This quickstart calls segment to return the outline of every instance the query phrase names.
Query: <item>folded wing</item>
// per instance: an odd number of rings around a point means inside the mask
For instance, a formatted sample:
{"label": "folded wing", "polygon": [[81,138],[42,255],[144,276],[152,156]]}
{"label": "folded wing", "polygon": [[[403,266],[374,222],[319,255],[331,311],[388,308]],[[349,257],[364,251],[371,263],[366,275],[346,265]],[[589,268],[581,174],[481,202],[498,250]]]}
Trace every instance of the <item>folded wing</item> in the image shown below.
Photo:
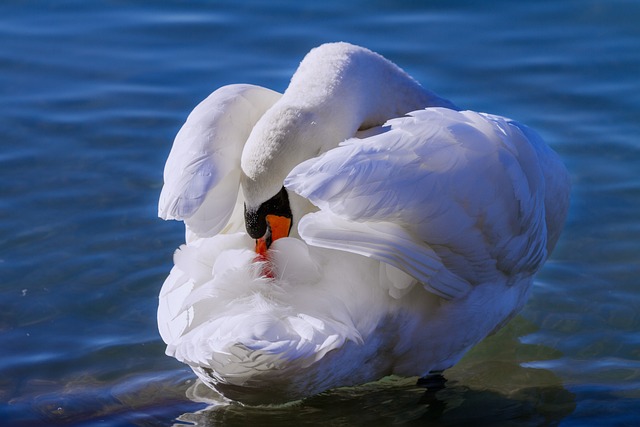
{"label": "folded wing", "polygon": [[[497,280],[509,282],[536,272],[547,256],[547,228],[545,218],[545,177],[555,175],[543,172],[542,167],[562,167],[539,157],[552,155],[539,137],[528,138],[518,125],[505,118],[466,111],[459,112],[443,108],[428,108],[388,122],[378,135],[362,139],[353,138],[321,156],[302,163],[290,173],[285,183],[288,188],[308,199],[321,209],[319,213],[305,216],[299,225],[300,234],[309,244],[353,252],[372,257],[401,269],[422,282],[427,290],[448,299],[463,297],[473,285]],[[559,175],[566,176],[563,168]]]}
{"label": "folded wing", "polygon": [[271,107],[281,95],[268,89],[253,85],[237,84],[222,87],[214,92],[197,106],[191,113],[177,135],[165,166],[164,175],[164,185],[160,196],[158,213],[161,218],[183,220],[188,229],[200,236],[211,236],[224,229],[233,211],[238,197],[240,178],[240,159],[243,147],[254,125],[267,109]]}

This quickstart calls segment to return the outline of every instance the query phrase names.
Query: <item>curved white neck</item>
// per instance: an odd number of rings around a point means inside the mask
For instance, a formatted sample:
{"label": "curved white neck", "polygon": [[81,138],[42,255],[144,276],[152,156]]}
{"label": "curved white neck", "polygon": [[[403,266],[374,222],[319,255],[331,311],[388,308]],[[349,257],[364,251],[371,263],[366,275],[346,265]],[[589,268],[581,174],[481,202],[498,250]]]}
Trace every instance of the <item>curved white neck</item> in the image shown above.
{"label": "curved white neck", "polygon": [[282,189],[284,179],[294,166],[305,160],[328,150],[354,135],[359,130],[381,125],[390,118],[401,116],[411,111],[432,106],[438,106],[457,109],[452,103],[425,89],[401,69],[381,56],[367,49],[345,43],[331,43],[315,48],[304,58],[281,99],[260,119],[249,136],[242,155],[243,187],[248,206],[258,206]]}

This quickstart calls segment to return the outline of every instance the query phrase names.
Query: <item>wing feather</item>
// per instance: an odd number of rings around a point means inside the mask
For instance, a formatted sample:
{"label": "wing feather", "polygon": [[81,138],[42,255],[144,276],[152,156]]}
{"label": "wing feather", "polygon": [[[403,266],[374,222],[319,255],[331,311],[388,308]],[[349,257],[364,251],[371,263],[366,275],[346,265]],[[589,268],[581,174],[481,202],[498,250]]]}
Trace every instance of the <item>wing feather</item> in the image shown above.
{"label": "wing feather", "polygon": [[[508,119],[469,111],[460,112],[442,108],[429,108],[386,123],[382,133],[363,139],[353,138],[321,156],[301,163],[288,175],[285,185],[320,208],[321,213],[303,218],[299,227],[300,235],[311,244],[354,252],[373,257],[399,268],[423,282],[427,290],[447,298],[456,298],[464,295],[470,286],[503,277],[533,274],[546,258],[545,181],[541,166],[546,163],[538,157],[548,152],[535,145],[544,144],[541,139],[528,138],[518,125]],[[376,224],[394,224],[406,234],[375,232]]]}
{"label": "wing feather", "polygon": [[300,233],[306,242],[314,246],[347,251],[376,259],[401,269],[420,281],[432,292],[446,299],[451,299],[463,296],[468,292],[471,286],[468,282],[446,269],[438,255],[427,245],[423,242],[416,242],[403,228],[392,223],[385,222],[369,223],[348,221],[325,211],[321,211],[303,216],[299,226]]}
{"label": "wing feather", "polygon": [[178,133],[165,166],[164,175],[164,185],[160,196],[158,213],[161,218],[183,220],[189,229],[199,235],[210,236],[220,231],[226,224],[233,211],[238,197],[240,177],[240,157],[245,143],[254,125],[263,114],[280,97],[279,93],[258,86],[240,84],[225,86],[217,90],[195,107]]}

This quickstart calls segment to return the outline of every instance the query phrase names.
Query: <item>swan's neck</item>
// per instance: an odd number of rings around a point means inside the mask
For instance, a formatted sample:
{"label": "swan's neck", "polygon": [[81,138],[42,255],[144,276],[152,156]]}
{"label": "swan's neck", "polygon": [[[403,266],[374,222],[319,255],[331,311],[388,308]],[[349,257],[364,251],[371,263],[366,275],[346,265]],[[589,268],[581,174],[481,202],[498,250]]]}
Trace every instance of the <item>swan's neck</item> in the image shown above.
{"label": "swan's neck", "polygon": [[258,121],[246,143],[242,158],[242,168],[244,173],[243,188],[248,206],[258,206],[280,190],[284,179],[294,166],[307,159],[333,148],[346,139],[354,136],[357,130],[381,125],[390,118],[401,116],[411,111],[431,106],[456,108],[452,103],[425,89],[401,69],[381,56],[367,49],[345,43],[325,44],[312,50],[302,61],[283,97]]}

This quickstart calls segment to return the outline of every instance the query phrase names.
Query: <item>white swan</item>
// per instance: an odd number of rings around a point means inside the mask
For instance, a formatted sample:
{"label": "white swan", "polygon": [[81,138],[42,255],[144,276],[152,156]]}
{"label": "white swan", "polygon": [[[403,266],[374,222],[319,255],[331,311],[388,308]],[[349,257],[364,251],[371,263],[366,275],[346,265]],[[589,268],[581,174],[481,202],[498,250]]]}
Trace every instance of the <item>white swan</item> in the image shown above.
{"label": "white swan", "polygon": [[166,165],[158,215],[186,222],[187,242],[174,254],[175,265],[161,290],[157,322],[168,354],[189,365],[204,382],[230,398],[250,402],[275,402],[301,398],[330,388],[369,382],[390,374],[421,376],[451,367],[474,345],[507,322],[525,303],[534,276],[551,252],[563,227],[569,200],[568,174],[555,153],[529,128],[506,118],[458,109],[454,104],[426,90],[402,70],[376,53],[343,42],[316,47],[304,58],[283,95],[252,85],[230,85],[217,90],[195,108],[178,134]]}

